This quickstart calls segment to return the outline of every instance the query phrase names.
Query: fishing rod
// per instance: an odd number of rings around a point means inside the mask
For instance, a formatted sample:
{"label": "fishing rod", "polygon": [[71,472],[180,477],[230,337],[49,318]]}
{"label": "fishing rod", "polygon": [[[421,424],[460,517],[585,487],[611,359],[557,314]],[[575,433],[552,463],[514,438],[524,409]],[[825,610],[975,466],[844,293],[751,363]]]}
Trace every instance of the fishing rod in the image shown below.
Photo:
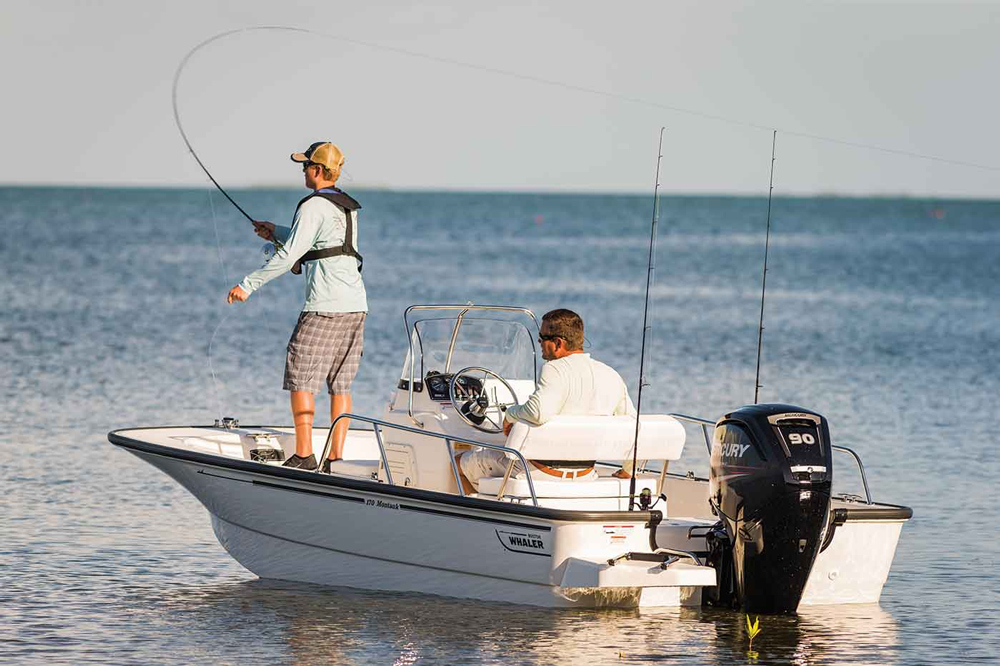
{"label": "fishing rod", "polygon": [[656,231],[658,222],[659,210],[659,177],[662,158],[662,139],[665,128],[661,126],[659,136],[658,153],[654,188],[653,207],[645,299],[642,338],[640,360],[640,371],[636,410],[636,426],[635,430],[629,500],[629,511],[634,510],[636,485],[638,440],[640,429],[640,418],[642,403],[642,391],[645,384],[644,373],[644,364],[647,334],[649,330],[648,319],[650,292],[655,266]]}
{"label": "fishing rod", "polygon": [[[177,99],[179,82],[183,71],[191,57],[197,52],[212,42],[222,39],[241,32],[263,30],[279,30],[295,32],[310,32],[302,29],[273,26],[260,26],[256,27],[236,29],[217,34],[203,41],[190,50],[181,61],[175,73],[172,88],[172,106],[175,123],[180,134],[188,150],[198,165],[214,185],[237,210],[253,224],[257,221],[241,207],[219,183],[210,172],[195,151],[183,127],[180,117]],[[272,236],[271,241],[276,248],[283,247],[281,243]]]}
{"label": "fishing rod", "polygon": [[759,382],[762,342],[764,307],[764,302],[766,287],[767,263],[768,257],[770,224],[773,187],[773,178],[775,158],[776,130],[773,130],[768,203],[764,261],[763,265],[762,288],[757,354],[754,399],[754,404],[758,403],[759,388],[761,387]]}
{"label": "fishing rod", "polygon": [[195,161],[219,191],[227,198],[230,203],[252,223],[255,221],[226,191],[216,180],[198,156],[186,134],[181,123],[177,101],[177,96],[179,81],[184,68],[191,57],[199,50],[211,42],[237,31],[231,31],[214,37],[199,44],[189,51],[182,60],[175,73],[172,89],[172,106],[175,123],[184,142]]}

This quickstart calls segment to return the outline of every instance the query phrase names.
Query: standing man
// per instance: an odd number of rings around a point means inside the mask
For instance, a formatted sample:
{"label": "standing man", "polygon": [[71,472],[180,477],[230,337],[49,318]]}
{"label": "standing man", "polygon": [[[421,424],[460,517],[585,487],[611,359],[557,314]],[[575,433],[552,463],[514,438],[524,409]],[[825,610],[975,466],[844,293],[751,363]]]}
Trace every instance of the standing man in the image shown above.
{"label": "standing man", "polygon": [[[260,269],[247,276],[228,293],[228,302],[244,301],[264,284],[290,270],[296,274],[305,273],[305,303],[287,348],[283,389],[290,391],[296,439],[296,453],[283,462],[285,466],[310,470],[319,467],[312,449],[312,428],[315,410],[314,394],[320,392],[325,381],[331,397],[331,421],[351,410],[351,384],[359,368],[363,347],[363,329],[368,308],[365,288],[361,276],[362,257],[357,251],[357,212],[361,207],[359,203],[336,186],[345,159],[339,148],[330,142],[316,142],[303,153],[293,153],[290,160],[302,164],[305,186],[314,192],[298,203],[291,228],[254,221],[255,232],[263,238],[274,241],[278,248],[273,257]],[[323,462],[323,472],[330,472],[330,461],[341,459],[349,422],[345,419],[336,424],[329,459]]]}

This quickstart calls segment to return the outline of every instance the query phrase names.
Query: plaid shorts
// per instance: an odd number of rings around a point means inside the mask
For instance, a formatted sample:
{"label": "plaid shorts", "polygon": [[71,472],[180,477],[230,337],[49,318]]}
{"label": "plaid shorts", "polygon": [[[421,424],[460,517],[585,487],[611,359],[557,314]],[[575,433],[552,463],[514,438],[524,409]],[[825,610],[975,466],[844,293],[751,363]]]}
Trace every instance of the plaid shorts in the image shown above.
{"label": "plaid shorts", "polygon": [[367,314],[363,312],[335,313],[302,312],[287,347],[283,389],[290,391],[301,391],[319,393],[325,380],[330,394],[346,394],[350,392],[352,382],[359,368],[363,349],[364,322]]}

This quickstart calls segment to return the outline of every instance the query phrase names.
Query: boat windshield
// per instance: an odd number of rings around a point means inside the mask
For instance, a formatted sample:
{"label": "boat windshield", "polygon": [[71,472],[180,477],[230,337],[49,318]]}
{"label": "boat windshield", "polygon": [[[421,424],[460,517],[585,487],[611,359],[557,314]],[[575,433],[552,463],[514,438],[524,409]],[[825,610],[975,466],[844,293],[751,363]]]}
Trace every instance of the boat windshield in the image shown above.
{"label": "boat windshield", "polygon": [[[412,352],[418,360],[413,373],[414,380],[421,381],[429,372],[450,374],[470,366],[488,368],[507,380],[535,380],[536,374],[535,346],[528,328],[522,322],[468,317],[431,318],[415,321],[412,331]],[[410,350],[402,371],[402,379],[408,381],[410,377]]]}

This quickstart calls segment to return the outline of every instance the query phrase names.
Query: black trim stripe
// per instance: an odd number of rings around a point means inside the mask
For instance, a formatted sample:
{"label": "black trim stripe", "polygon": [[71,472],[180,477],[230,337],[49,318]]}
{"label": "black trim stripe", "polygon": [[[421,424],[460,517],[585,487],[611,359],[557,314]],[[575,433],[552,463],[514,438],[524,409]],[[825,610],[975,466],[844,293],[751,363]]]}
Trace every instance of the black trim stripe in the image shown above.
{"label": "black trim stripe", "polygon": [[[468,520],[541,531],[551,531],[551,526],[530,524],[457,513],[404,504],[399,504],[399,509],[463,520]],[[287,486],[266,481],[239,479],[223,475],[215,474],[198,469],[197,473],[225,480],[247,483],[258,486],[293,492],[358,503],[365,503],[365,498],[347,496],[298,487]]]}
{"label": "black trim stripe", "polygon": [[403,509],[417,512],[444,516],[466,520],[478,521],[515,527],[545,531],[551,531],[551,526],[521,523],[504,520],[471,515],[465,515],[447,511],[409,505],[400,504],[400,508]]}
{"label": "black trim stripe", "polygon": [[245,479],[240,479],[223,475],[215,474],[208,472],[203,469],[199,469],[196,473],[215,478],[244,483],[253,483],[253,481]]}
{"label": "black trim stripe", "polygon": [[346,496],[314,490],[288,486],[257,480],[250,481],[253,485],[293,492],[353,502],[356,503],[365,503],[364,498]]}
{"label": "black trim stripe", "polygon": [[904,506],[890,505],[863,505],[846,506],[848,507],[837,506],[836,508],[843,508],[847,513],[847,522],[860,521],[889,521],[908,520],[912,517],[913,513],[912,509]]}

